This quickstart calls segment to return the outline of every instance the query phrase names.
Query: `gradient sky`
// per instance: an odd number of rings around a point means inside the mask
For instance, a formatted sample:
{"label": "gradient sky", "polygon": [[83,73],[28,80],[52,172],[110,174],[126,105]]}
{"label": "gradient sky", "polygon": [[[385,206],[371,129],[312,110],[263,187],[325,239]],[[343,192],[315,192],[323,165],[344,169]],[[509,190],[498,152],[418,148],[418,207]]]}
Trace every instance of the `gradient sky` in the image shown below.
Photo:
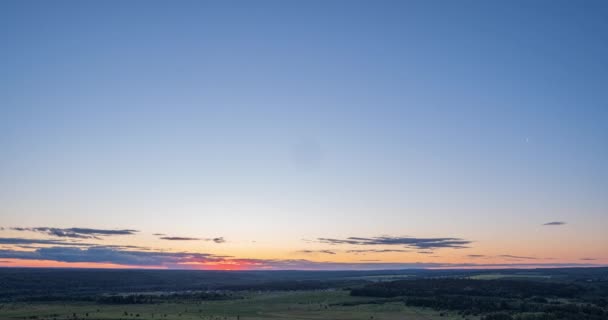
{"label": "gradient sky", "polygon": [[[608,18],[606,1],[30,1],[1,1],[0,10],[0,266],[80,266],[198,268],[303,268],[312,269],[532,265],[608,265]],[[121,235],[68,228],[136,231]],[[154,233],[199,240],[167,240]]]}

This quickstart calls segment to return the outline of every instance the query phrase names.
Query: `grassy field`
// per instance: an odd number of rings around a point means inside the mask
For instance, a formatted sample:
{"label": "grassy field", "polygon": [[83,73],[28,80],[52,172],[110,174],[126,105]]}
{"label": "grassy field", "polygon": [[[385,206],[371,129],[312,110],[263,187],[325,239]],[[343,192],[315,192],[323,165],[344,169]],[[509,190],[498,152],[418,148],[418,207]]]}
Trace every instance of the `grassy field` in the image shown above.
{"label": "grassy field", "polygon": [[469,277],[469,279],[482,280],[487,280],[508,279],[535,279],[533,278],[542,279],[549,279],[553,278],[549,275],[535,274],[500,274],[496,273],[498,274],[486,274],[476,275]]}
{"label": "grassy field", "polygon": [[361,304],[353,306],[336,306],[335,303],[368,301],[368,298],[352,297],[346,291],[316,291],[312,292],[279,292],[250,294],[239,300],[210,301],[175,303],[128,305],[111,305],[91,303],[13,303],[3,304],[0,310],[0,319],[110,319],[132,319],[227,320],[293,319],[320,319],[385,320],[409,319],[413,320],[452,319],[462,319],[454,314],[441,317],[438,312],[433,310],[407,307],[400,303],[374,304]]}

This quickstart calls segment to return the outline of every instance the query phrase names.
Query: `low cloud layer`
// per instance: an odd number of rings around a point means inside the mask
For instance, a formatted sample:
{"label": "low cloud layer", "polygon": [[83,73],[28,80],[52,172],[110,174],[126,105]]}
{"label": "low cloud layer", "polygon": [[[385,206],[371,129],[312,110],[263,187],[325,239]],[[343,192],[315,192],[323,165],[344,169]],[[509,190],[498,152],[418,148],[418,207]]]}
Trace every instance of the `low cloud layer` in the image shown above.
{"label": "low cloud layer", "polygon": [[323,243],[335,245],[364,245],[368,246],[372,245],[379,246],[398,245],[418,249],[428,249],[451,248],[456,249],[467,248],[471,241],[459,238],[445,237],[447,238],[426,238],[404,237],[381,236],[369,238],[361,237],[350,237],[345,239],[325,238],[318,238],[317,241]]}
{"label": "low cloud layer", "polygon": [[100,237],[122,235],[133,235],[140,231],[136,230],[130,229],[107,229],[75,228],[62,228],[40,227],[29,228],[13,227],[12,230],[17,231],[24,231],[42,233],[50,236],[59,237],[83,239],[100,239]]}
{"label": "low cloud layer", "polygon": [[[463,263],[456,264],[444,263],[424,263],[420,262],[406,263],[389,263],[373,261],[365,261],[349,263],[333,262],[320,262],[303,259],[243,259],[206,253],[172,252],[101,246],[87,247],[86,248],[54,246],[27,251],[4,249],[0,250],[0,259],[15,259],[52,261],[70,263],[106,263],[126,266],[167,268],[176,269],[223,269],[227,268],[261,270],[367,270],[400,269],[443,268],[480,268],[555,267],[596,266],[591,263],[553,263],[549,264],[539,263],[485,264]],[[12,260],[2,260],[6,263],[12,263]]]}

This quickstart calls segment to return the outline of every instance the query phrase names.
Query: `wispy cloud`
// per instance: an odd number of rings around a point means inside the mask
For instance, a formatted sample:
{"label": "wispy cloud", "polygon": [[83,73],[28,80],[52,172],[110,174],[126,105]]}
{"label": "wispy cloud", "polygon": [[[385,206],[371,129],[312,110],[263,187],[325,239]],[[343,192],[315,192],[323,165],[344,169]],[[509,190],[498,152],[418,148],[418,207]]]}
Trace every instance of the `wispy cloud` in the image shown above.
{"label": "wispy cloud", "polygon": [[188,237],[167,236],[166,236],[165,236],[158,238],[164,240],[177,241],[192,241],[201,240],[200,238]]}
{"label": "wispy cloud", "polygon": [[477,254],[471,254],[467,255],[467,257],[472,258],[481,258],[486,257],[485,255]]}
{"label": "wispy cloud", "polygon": [[312,254],[319,253],[324,254],[328,254],[335,255],[336,253],[335,251],[329,250],[300,250],[295,252],[298,252],[296,253]]}
{"label": "wispy cloud", "polygon": [[391,245],[399,245],[419,249],[427,249],[450,248],[456,249],[463,248],[467,248],[471,241],[458,238],[449,237],[443,238],[426,238],[404,237],[381,236],[379,237],[374,237],[370,238],[362,237],[349,237],[345,239],[325,238],[318,238],[317,241],[323,243],[335,245],[380,245],[384,246]]}
{"label": "wispy cloud", "polygon": [[553,222],[548,222],[543,224],[543,226],[558,226],[567,224],[566,222],[562,221],[551,221]]}
{"label": "wispy cloud", "polygon": [[73,240],[67,241],[63,240],[47,239],[12,238],[0,238],[0,245],[7,245],[8,248],[12,248],[16,247],[24,249],[36,249],[47,246],[55,246],[79,248],[98,247],[122,249],[152,250],[150,248],[132,245],[115,245],[107,244],[101,245],[93,243],[84,242],[80,242]]}
{"label": "wispy cloud", "polygon": [[182,263],[199,262],[212,262],[221,260],[226,258],[220,256],[216,256],[211,254],[197,253],[173,252],[155,252],[123,250],[115,248],[101,247],[78,248],[72,247],[52,247],[48,248],[39,248],[33,251],[0,250],[0,258],[24,259],[35,260],[49,260],[63,262],[113,263],[114,264],[136,266],[159,266],[176,265]]}
{"label": "wispy cloud", "polygon": [[358,254],[377,253],[396,253],[411,252],[411,250],[401,249],[351,249],[353,250],[348,250],[345,252],[350,253]]}
{"label": "wispy cloud", "polygon": [[539,259],[535,257],[523,256],[509,255],[505,254],[503,255],[499,255],[499,257],[514,259],[532,260],[534,260]]}
{"label": "wispy cloud", "polygon": [[88,243],[76,242],[60,240],[46,239],[39,239],[17,238],[0,238],[0,244],[13,245],[48,245],[71,246],[91,246],[96,244]]}
{"label": "wispy cloud", "polygon": [[84,239],[99,239],[104,236],[127,235],[132,235],[140,231],[137,230],[129,229],[107,229],[75,228],[62,228],[40,227],[29,228],[17,227],[13,227],[12,230],[19,231],[24,231],[42,233],[50,236],[71,238]]}
{"label": "wispy cloud", "polygon": [[[178,241],[208,241],[216,243],[225,243],[226,241],[224,237],[206,238],[189,237],[175,236],[166,236],[163,234],[164,235],[158,238],[163,240]],[[156,235],[160,235],[162,234],[158,234]]]}

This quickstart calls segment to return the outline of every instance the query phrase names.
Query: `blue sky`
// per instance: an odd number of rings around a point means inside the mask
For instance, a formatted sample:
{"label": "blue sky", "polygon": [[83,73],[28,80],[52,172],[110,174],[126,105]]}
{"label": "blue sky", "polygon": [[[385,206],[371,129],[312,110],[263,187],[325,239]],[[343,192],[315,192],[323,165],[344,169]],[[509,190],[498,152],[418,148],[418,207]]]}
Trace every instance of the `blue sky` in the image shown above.
{"label": "blue sky", "polygon": [[[303,250],[326,250],[325,244],[302,239],[392,236],[451,237],[471,240],[471,247],[439,254],[433,258],[415,253],[374,256],[382,262],[464,262],[469,254],[547,256],[562,263],[588,256],[608,264],[608,128],[608,7],[603,1],[378,1],[216,1],[45,2],[5,1],[0,4],[0,203],[0,221],[8,238],[20,233],[11,227],[46,227],[133,228],[149,234],[136,241],[151,247],[227,254],[247,258],[318,258],[295,254]],[[226,237],[223,247],[188,243],[161,243],[151,232],[194,237]],[[332,261],[353,261],[353,255],[335,256]],[[551,221],[567,222],[561,225],[542,226]]]}

